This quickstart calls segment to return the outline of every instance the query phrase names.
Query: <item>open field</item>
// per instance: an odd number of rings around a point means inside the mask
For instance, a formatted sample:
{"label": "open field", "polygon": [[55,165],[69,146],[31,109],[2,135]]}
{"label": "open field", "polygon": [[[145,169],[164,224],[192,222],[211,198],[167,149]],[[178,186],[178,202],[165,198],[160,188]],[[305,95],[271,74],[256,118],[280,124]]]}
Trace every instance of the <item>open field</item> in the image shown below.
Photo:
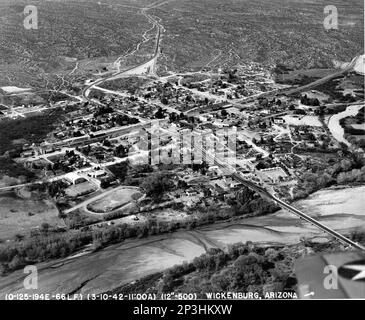
{"label": "open field", "polygon": [[97,187],[93,184],[92,183],[87,181],[88,182],[86,182],[68,187],[65,191],[68,197],[79,197],[91,193],[97,189]]}
{"label": "open field", "polygon": [[152,80],[150,80],[140,77],[130,77],[126,78],[122,78],[105,82],[106,83],[103,83],[101,87],[110,90],[129,91],[127,92],[133,95],[134,94],[146,84]]}
{"label": "open field", "polygon": [[52,202],[46,199],[39,199],[27,192],[24,192],[23,197],[19,197],[14,193],[0,193],[0,239],[7,239],[19,234],[29,233],[30,230],[41,227],[42,223],[47,223],[52,226],[64,225],[63,221],[58,218],[58,210]]}
{"label": "open field", "polygon": [[97,200],[90,204],[86,207],[91,211],[97,213],[107,213],[119,209],[133,200],[132,196],[139,192],[135,189],[130,189],[127,188],[123,189],[118,189],[102,198]]}

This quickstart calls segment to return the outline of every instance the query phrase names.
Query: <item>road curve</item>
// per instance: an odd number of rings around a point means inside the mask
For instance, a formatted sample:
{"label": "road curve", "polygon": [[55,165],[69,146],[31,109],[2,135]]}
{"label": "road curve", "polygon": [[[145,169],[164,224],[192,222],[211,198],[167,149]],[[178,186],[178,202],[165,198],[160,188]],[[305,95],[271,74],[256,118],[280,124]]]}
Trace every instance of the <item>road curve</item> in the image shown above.
{"label": "road curve", "polygon": [[145,12],[147,10],[151,8],[146,8],[148,9],[142,9],[142,14],[143,14],[154,23],[157,28],[156,42],[153,57],[147,61],[120,72],[115,73],[110,76],[96,81],[91,84],[82,90],[82,95],[86,100],[90,102],[91,101],[88,97],[88,96],[87,92],[94,87],[101,84],[102,83],[112,79],[130,71],[138,68],[143,67],[142,66],[150,63],[158,57],[160,50],[161,28],[161,26],[156,19],[149,15]]}

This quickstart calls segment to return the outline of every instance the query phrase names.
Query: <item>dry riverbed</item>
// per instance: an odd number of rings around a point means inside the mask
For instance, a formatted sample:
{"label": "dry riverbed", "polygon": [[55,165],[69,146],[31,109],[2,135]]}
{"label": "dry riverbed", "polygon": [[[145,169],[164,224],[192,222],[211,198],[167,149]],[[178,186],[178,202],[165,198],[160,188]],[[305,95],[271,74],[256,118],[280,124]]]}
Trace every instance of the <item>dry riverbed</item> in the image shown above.
{"label": "dry riverbed", "polygon": [[[239,220],[235,222],[214,224],[194,231],[181,231],[170,234],[158,236],[152,236],[146,239],[130,240],[106,248],[100,251],[66,260],[39,264],[39,292],[46,293],[68,293],[72,292],[87,293],[99,293],[112,290],[132,281],[192,259],[212,247],[226,248],[231,243],[250,241],[268,245],[275,243],[288,244],[297,243],[301,237],[323,237],[323,233],[289,213],[282,210],[275,214]],[[349,188],[322,190],[309,197],[294,204],[295,206],[333,228],[345,232],[351,229],[365,226],[365,215],[363,211],[365,186]],[[21,270],[0,279],[0,299],[5,293],[14,292],[25,292],[22,285],[24,276]]]}

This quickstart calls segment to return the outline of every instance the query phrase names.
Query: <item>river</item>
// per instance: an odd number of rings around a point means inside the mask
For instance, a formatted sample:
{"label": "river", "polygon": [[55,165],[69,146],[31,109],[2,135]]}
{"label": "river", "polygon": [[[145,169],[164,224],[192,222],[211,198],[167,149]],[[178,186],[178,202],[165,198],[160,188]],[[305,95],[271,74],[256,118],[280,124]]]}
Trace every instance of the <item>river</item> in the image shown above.
{"label": "river", "polygon": [[[267,216],[244,219],[234,222],[213,224],[197,230],[189,231],[181,231],[170,234],[150,237],[145,239],[129,240],[120,244],[114,245],[97,252],[64,260],[38,264],[38,278],[39,288],[34,292],[51,294],[77,292],[85,294],[92,293],[101,293],[115,288],[145,276],[165,269],[185,261],[189,261],[205,252],[209,248],[214,247],[225,248],[232,243],[251,241],[269,245],[274,243],[287,244],[297,243],[302,236],[321,239],[326,237],[322,232],[302,221],[295,216],[282,210]],[[321,190],[304,200],[298,201],[294,205],[328,226],[342,232],[355,228],[364,227],[365,223],[364,198],[365,186],[349,188]],[[22,271],[18,271],[0,279],[0,299],[8,292],[25,292],[22,284],[25,276]]]}
{"label": "river", "polygon": [[342,126],[340,124],[340,120],[347,117],[351,116],[355,116],[364,105],[363,104],[361,105],[352,105],[347,107],[346,110],[340,113],[334,115],[330,117],[328,124],[328,127],[334,138],[338,141],[344,143],[348,146],[352,145],[345,139],[344,134],[344,130]]}

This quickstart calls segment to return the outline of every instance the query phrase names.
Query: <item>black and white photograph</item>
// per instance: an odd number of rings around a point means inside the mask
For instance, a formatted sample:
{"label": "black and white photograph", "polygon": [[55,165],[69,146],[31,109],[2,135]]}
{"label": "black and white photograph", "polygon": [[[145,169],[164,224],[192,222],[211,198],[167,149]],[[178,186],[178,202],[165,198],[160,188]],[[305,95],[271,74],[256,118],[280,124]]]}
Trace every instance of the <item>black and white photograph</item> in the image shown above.
{"label": "black and white photograph", "polygon": [[277,305],[297,300],[365,300],[365,203],[364,0],[0,0],[0,300],[19,301],[89,301],[94,305],[102,301],[128,307],[124,319],[225,316],[237,313],[247,303],[258,304],[275,300]]}

